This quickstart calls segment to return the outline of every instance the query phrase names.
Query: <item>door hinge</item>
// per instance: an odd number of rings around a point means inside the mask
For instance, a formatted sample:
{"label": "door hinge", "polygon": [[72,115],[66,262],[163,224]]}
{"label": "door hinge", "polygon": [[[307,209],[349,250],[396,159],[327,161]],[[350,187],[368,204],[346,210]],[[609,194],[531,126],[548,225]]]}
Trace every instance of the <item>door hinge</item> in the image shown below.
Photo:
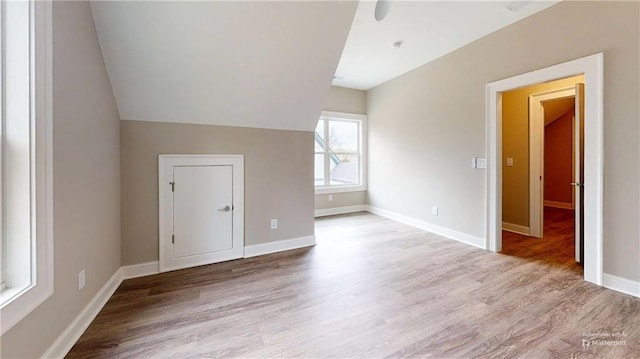
{"label": "door hinge", "polygon": [[175,242],[175,236],[176,235],[172,234],[172,244],[176,243]]}
{"label": "door hinge", "polygon": [[234,204],[233,206],[232,204],[231,209],[234,210],[235,208]]}
{"label": "door hinge", "polygon": [[171,186],[171,191],[174,192],[175,190],[175,182],[171,182],[169,183]]}

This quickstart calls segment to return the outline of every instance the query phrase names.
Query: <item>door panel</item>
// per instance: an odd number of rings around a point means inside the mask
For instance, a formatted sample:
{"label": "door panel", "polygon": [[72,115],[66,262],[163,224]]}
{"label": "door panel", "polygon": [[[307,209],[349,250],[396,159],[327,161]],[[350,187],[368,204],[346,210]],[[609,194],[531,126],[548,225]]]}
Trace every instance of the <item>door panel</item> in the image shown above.
{"label": "door panel", "polygon": [[[173,258],[178,258],[201,255],[216,252],[233,250],[233,213],[231,209],[233,202],[233,179],[232,166],[223,165],[219,166],[174,166],[173,220],[174,230]],[[224,210],[227,205],[229,210]]]}
{"label": "door panel", "polygon": [[[162,154],[158,156],[159,226],[159,268],[161,272],[243,258],[244,253],[244,156],[236,154]],[[228,211],[223,209],[229,205]]]}
{"label": "door panel", "polygon": [[584,228],[584,144],[584,84],[576,83],[574,134],[574,145],[575,157],[574,176],[575,214],[575,260],[579,263],[584,263],[584,233],[582,229]]}

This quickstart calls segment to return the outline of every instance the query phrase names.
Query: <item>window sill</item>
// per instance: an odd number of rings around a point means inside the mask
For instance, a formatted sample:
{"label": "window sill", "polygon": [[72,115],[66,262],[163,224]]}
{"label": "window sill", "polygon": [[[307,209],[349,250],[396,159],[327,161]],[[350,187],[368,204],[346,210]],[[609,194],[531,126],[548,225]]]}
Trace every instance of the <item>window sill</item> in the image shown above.
{"label": "window sill", "polygon": [[13,301],[20,297],[20,294],[28,290],[30,286],[22,286],[20,287],[3,288],[0,291],[0,308],[3,308],[8,305]]}
{"label": "window sill", "polygon": [[355,192],[366,191],[366,187],[361,185],[357,186],[341,186],[319,187],[315,187],[315,195],[328,194],[340,193]]}
{"label": "window sill", "polygon": [[4,301],[0,310],[0,334],[3,335],[11,328],[22,320],[53,294],[53,287],[52,278],[46,283],[42,283],[30,286],[22,289],[16,288],[9,288],[4,290],[0,295]]}

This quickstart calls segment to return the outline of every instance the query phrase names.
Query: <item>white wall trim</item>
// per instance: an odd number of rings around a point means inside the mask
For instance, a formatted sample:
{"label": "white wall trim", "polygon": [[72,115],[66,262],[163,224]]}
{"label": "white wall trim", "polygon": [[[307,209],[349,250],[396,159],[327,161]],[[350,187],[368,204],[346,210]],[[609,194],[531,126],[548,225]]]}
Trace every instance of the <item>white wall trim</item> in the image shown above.
{"label": "white wall trim", "polygon": [[511,223],[507,222],[502,222],[502,228],[503,230],[523,235],[530,236],[530,229],[529,227]]}
{"label": "white wall trim", "polygon": [[488,158],[486,187],[486,248],[495,252],[501,251],[502,245],[501,231],[502,223],[502,130],[502,99],[501,92],[533,84],[576,75],[584,73],[587,90],[585,94],[585,117],[589,119],[585,124],[585,138],[584,201],[585,205],[584,224],[584,262],[584,280],[599,285],[603,285],[603,236],[604,208],[603,203],[604,185],[604,58],[603,52],[593,55],[490,83],[486,85],[487,153]]}
{"label": "white wall trim", "polygon": [[367,211],[411,226],[455,240],[467,244],[480,248],[485,249],[485,239],[437,225],[407,216],[391,211],[371,206],[367,206]]}
{"label": "white wall trim", "polygon": [[122,282],[122,268],[119,268],[98,292],[75,319],[58,337],[42,356],[42,358],[63,358],[71,349],[111,297]]}
{"label": "white wall trim", "polygon": [[640,282],[635,281],[624,278],[610,274],[604,272],[604,287],[624,293],[630,295],[640,298]]}
{"label": "white wall trim", "polygon": [[135,278],[142,277],[159,273],[159,261],[153,261],[140,264],[121,266],[122,274],[122,278],[123,280]]}
{"label": "white wall trim", "polygon": [[329,216],[334,215],[345,214],[359,212],[367,211],[367,205],[352,205],[354,206],[334,207],[335,208],[317,209],[315,211],[315,217]]}
{"label": "white wall trim", "polygon": [[557,208],[564,209],[568,209],[572,210],[574,209],[574,205],[572,203],[568,202],[553,201],[549,200],[544,200],[544,206],[547,207]]}
{"label": "white wall trim", "polygon": [[[3,24],[1,30],[4,34],[7,17],[26,25],[17,27],[12,36],[21,44],[13,56],[2,55],[2,62],[5,67],[9,57],[12,63],[24,64],[23,60],[28,60],[29,65],[13,71],[23,72],[31,78],[30,86],[21,79],[8,84],[6,76],[2,76],[2,86],[14,87],[21,93],[20,87],[29,90],[23,94],[31,104],[27,110],[18,105],[19,110],[28,116],[29,122],[23,130],[16,130],[27,140],[18,152],[27,155],[19,161],[28,160],[28,171],[16,171],[16,181],[24,184],[18,189],[9,188],[6,176],[0,183],[6,191],[0,191],[0,197],[3,203],[7,203],[7,194],[12,192],[29,204],[16,218],[21,218],[16,235],[6,233],[6,238],[15,238],[20,241],[29,239],[31,246],[17,247],[26,249],[8,250],[19,259],[17,268],[5,262],[5,268],[0,268],[0,283],[4,280],[10,289],[0,295],[0,335],[4,334],[27,316],[54,293],[54,232],[53,209],[53,129],[52,90],[53,86],[52,67],[53,6],[51,0],[26,2],[12,6],[10,12],[3,2],[2,7]],[[4,247],[0,251],[5,252],[9,247]],[[10,290],[13,282],[15,291]],[[30,50],[23,52],[25,46]],[[2,111],[8,111],[7,105]],[[4,220],[12,221],[5,216]],[[4,212],[0,208],[0,216]]]}
{"label": "white wall trim", "polygon": [[310,236],[301,237],[259,244],[250,245],[244,246],[244,258],[252,257],[279,252],[295,249],[312,246],[316,244],[315,236]]}

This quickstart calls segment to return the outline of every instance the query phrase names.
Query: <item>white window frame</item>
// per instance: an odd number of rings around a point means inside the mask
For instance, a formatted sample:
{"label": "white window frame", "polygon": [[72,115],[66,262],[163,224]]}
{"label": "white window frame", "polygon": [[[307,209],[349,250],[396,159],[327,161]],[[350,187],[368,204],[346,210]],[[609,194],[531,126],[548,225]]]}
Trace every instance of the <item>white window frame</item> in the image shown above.
{"label": "white window frame", "polygon": [[[328,156],[325,154],[329,152],[326,144],[323,152],[316,152],[314,149],[314,163],[316,154],[324,154],[325,162],[324,169],[325,185],[316,185],[314,180],[315,194],[327,194],[362,191],[365,191],[367,187],[366,169],[367,161],[366,129],[367,119],[366,115],[325,111],[324,111],[321,113],[320,120],[325,120],[325,134],[328,138],[328,121],[334,121],[359,122],[358,142],[360,182],[358,185],[334,185],[326,184],[329,179],[329,171]],[[315,141],[314,146],[315,149]]]}
{"label": "white window frame", "polygon": [[[29,184],[24,194],[29,198],[26,236],[16,236],[4,235],[9,220],[6,215],[11,209],[5,208],[6,196],[2,197],[3,217],[2,238],[3,256],[11,256],[10,241],[29,241],[27,257],[19,259],[27,262],[30,269],[30,284],[16,288],[8,284],[6,288],[0,292],[0,327],[2,335],[23,319],[53,294],[54,284],[53,227],[53,185],[52,92],[52,1],[32,0],[23,2],[12,2],[11,6],[28,6],[29,56],[28,96],[29,110],[28,143],[25,147],[29,154],[28,174],[25,179]],[[5,123],[6,95],[12,89],[6,89],[7,79],[4,72],[7,56],[5,46],[8,34],[5,30],[7,14],[7,2],[3,1],[0,20],[2,44],[1,60],[3,73],[1,77],[2,91],[2,108],[3,124]],[[6,175],[5,158],[0,161],[2,167],[2,175]],[[6,282],[10,284],[9,269],[1,272],[7,276]],[[7,181],[3,181],[2,188],[6,191]],[[3,265],[9,262],[5,258],[1,261]],[[4,130],[1,145],[4,147]],[[2,154],[7,155],[5,147]]]}

